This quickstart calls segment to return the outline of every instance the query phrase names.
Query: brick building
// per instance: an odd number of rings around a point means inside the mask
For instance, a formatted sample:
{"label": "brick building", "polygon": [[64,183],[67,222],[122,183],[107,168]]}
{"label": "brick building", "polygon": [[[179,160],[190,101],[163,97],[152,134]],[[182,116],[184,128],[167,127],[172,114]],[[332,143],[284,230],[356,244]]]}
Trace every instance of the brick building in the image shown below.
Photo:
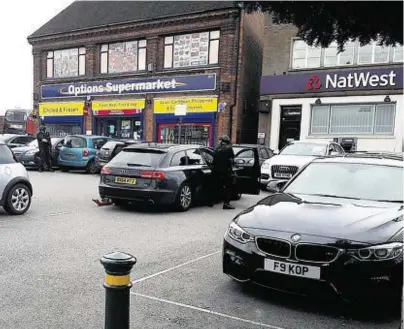
{"label": "brick building", "polygon": [[264,15],[260,13],[248,14],[234,2],[176,2],[76,1],[27,38],[33,49],[34,73],[34,106],[38,111],[42,121],[53,134],[82,133],[112,136],[122,138],[137,138],[162,142],[178,142],[178,136],[181,131],[181,142],[213,145],[218,136],[225,134],[230,135],[233,142],[255,142],[257,134],[259,89],[262,58]]}
{"label": "brick building", "polygon": [[310,47],[296,37],[297,29],[292,25],[273,25],[270,15],[265,16],[265,30],[263,64],[263,75],[260,88],[259,125],[258,133],[265,137],[265,143],[274,149],[281,149],[288,140],[331,140],[335,138],[356,138],[356,148],[362,150],[403,151],[403,47],[381,47],[374,43],[362,47],[358,42],[346,43],[344,52],[338,54],[336,43],[326,49]]}

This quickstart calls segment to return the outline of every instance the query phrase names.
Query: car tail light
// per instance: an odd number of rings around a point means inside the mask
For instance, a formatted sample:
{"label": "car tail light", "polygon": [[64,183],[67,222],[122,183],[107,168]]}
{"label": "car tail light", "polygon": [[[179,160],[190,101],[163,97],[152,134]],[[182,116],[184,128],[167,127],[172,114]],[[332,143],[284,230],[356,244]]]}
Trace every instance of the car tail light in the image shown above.
{"label": "car tail light", "polygon": [[159,180],[164,180],[166,176],[165,173],[166,172],[154,171],[143,171],[145,172],[141,172],[140,175],[143,178],[147,178]]}
{"label": "car tail light", "polygon": [[89,151],[86,149],[85,148],[82,152],[82,156],[86,157],[87,156],[89,155]]}
{"label": "car tail light", "polygon": [[108,168],[105,168],[105,167],[101,169],[101,174],[108,175],[110,175],[112,172],[112,170]]}

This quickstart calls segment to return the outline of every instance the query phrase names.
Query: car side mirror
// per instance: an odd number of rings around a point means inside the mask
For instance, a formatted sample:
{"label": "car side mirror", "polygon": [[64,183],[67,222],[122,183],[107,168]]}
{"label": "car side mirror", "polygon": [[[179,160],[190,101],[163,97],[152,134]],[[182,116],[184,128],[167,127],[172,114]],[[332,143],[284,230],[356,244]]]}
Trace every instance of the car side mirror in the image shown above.
{"label": "car side mirror", "polygon": [[272,193],[277,193],[281,191],[284,186],[285,186],[288,181],[286,180],[280,180],[278,181],[272,181],[268,184],[266,188],[267,190],[268,191]]}

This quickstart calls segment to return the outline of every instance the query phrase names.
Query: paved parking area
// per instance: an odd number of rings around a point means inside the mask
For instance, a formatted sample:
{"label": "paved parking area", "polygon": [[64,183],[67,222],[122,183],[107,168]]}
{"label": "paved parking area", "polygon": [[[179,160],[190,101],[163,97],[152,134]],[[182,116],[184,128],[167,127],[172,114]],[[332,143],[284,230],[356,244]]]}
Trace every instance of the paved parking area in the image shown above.
{"label": "paved parking area", "polygon": [[10,217],[0,211],[0,329],[42,329],[103,328],[104,305],[103,270],[99,260],[102,255],[118,250],[133,254],[138,260],[133,272],[134,285],[131,296],[131,328],[270,328],[274,329],[373,328],[398,328],[400,323],[398,314],[379,316],[365,310],[356,310],[333,303],[295,297],[258,288],[242,287],[221,273],[221,246],[223,234],[232,217],[239,211],[256,202],[260,197],[247,196],[235,203],[237,210],[224,212],[219,205],[212,208],[204,207],[193,209],[186,213],[132,211],[120,209],[114,206],[97,208],[90,200],[97,196],[98,177],[77,173],[44,173],[30,172],[35,194],[31,210],[23,217]]}

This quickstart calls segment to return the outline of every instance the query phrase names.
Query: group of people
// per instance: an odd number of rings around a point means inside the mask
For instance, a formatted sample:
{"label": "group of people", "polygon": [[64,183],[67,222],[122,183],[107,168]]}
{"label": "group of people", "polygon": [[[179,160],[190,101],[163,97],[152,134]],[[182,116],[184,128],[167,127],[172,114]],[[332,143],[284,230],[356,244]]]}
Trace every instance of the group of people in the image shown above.
{"label": "group of people", "polygon": [[39,153],[40,161],[39,166],[39,170],[40,172],[47,171],[53,172],[54,171],[52,167],[51,153],[52,147],[51,138],[49,132],[46,131],[46,127],[44,126],[40,126],[39,130],[36,137],[38,142]]}

